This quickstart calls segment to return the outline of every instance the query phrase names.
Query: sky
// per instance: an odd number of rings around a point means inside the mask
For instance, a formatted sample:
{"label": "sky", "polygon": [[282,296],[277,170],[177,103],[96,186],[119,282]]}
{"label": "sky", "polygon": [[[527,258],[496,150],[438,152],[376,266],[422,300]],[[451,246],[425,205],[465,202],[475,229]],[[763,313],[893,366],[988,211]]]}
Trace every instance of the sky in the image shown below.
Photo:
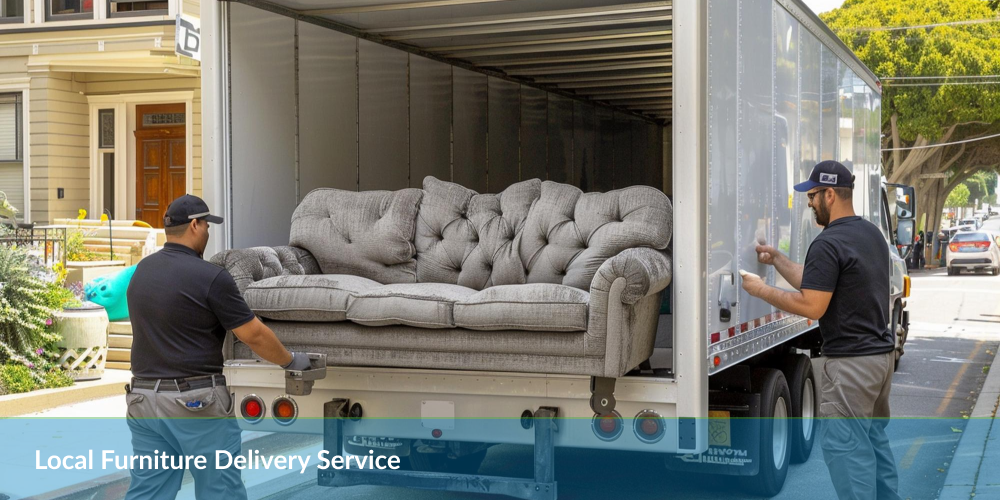
{"label": "sky", "polygon": [[815,14],[823,13],[834,9],[840,7],[844,0],[804,0],[804,3],[812,9]]}

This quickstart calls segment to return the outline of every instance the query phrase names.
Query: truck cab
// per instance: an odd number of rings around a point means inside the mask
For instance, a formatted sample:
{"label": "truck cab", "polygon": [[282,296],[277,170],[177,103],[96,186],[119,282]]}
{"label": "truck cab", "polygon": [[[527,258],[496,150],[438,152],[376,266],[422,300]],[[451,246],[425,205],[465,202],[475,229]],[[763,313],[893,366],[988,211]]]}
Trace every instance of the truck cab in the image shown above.
{"label": "truck cab", "polygon": [[910,277],[907,270],[906,259],[914,252],[915,237],[915,195],[913,187],[889,183],[882,177],[880,228],[886,239],[892,261],[892,271],[890,289],[890,327],[896,338],[895,368],[898,369],[900,360],[903,355],[909,327],[909,313],[906,309],[906,301],[910,293]]}

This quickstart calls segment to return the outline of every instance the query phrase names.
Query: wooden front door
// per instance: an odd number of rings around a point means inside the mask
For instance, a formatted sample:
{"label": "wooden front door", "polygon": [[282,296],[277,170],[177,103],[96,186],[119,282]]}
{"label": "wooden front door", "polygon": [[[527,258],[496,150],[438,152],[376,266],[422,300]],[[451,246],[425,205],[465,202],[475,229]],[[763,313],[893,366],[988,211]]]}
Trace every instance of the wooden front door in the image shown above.
{"label": "wooden front door", "polygon": [[144,221],[157,228],[163,228],[163,217],[170,202],[186,193],[186,145],[185,104],[148,105],[136,107],[136,195],[136,219]]}

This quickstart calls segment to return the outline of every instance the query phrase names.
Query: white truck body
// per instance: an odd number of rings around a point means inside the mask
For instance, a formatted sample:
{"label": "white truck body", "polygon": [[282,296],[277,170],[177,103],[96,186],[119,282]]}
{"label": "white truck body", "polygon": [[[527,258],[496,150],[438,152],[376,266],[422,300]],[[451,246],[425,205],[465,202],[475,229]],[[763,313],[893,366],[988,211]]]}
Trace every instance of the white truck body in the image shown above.
{"label": "white truck body", "polygon": [[[563,94],[572,88],[586,102],[588,82],[614,86],[607,96],[590,98],[601,109],[637,120],[628,152],[662,166],[662,178],[642,174],[670,193],[674,208],[672,315],[663,315],[653,366],[666,369],[620,378],[615,389],[616,409],[627,420],[643,410],[654,410],[668,421],[664,438],[648,444],[627,431],[618,439],[606,442],[591,433],[556,433],[555,445],[693,454],[709,449],[710,377],[785,344],[816,328],[816,322],[782,313],[741,291],[739,269],[761,274],[771,284],[788,287],[773,269],[756,263],[755,242],[768,241],[800,263],[818,231],[805,197],[791,191],[819,160],[834,159],[849,164],[856,174],[855,210],[882,229],[894,259],[893,296],[885,298],[901,312],[905,266],[896,251],[888,203],[880,177],[880,87],[875,77],[800,0],[726,0],[626,3],[612,0],[500,2],[448,2],[452,8],[407,0],[383,7],[354,2],[240,0],[202,3],[204,135],[204,195],[211,207],[224,207],[225,230],[214,234],[214,249],[287,243],[289,215],[306,191],[306,178],[322,171],[323,157],[341,146],[345,155],[364,155],[369,134],[392,134],[393,120],[356,111],[356,127],[343,130],[304,121],[312,108],[331,113],[366,106],[357,94],[306,95],[307,86],[319,77],[335,89],[337,74],[318,70],[344,57],[363,72],[366,45],[376,37],[387,45],[383,68],[391,72],[391,51],[408,52],[410,59],[397,90],[410,96],[405,132],[421,128],[410,87],[415,57],[428,56],[461,66],[453,71],[483,71],[492,81],[525,82]],[[426,440],[428,412],[447,417],[513,417],[510,432],[495,431],[492,441],[530,444],[532,437],[516,423],[521,410],[555,406],[560,417],[591,419],[590,378],[560,375],[353,367],[331,367],[309,396],[294,397],[300,418],[285,426],[268,418],[244,428],[269,431],[323,433],[322,408],[333,397],[362,403],[365,416],[411,420],[411,426],[381,427],[378,418],[345,422],[344,433]],[[253,393],[267,403],[286,393],[281,369],[255,360],[228,360],[225,372],[238,400]],[[488,57],[522,46],[536,46],[537,71],[517,71],[496,61],[476,63],[479,49]],[[566,31],[558,23],[639,35],[613,37],[614,43],[569,39],[547,49],[544,41]],[[574,78],[556,78],[562,65],[588,59],[605,66]],[[443,29],[455,48],[434,37],[435,45],[426,45],[417,32]],[[459,428],[450,431],[448,440],[483,440]],[[636,96],[617,102],[612,95],[628,91],[623,85],[638,85]],[[347,74],[348,89],[363,85],[365,75]],[[412,164],[420,144],[409,138],[407,156]],[[294,140],[279,144],[259,140],[269,134]],[[331,139],[318,145],[315,127]],[[472,99],[493,99],[492,88]],[[386,86],[384,100],[400,99]],[[527,155],[523,129],[519,152]],[[487,113],[498,113],[500,106],[486,106]]]}

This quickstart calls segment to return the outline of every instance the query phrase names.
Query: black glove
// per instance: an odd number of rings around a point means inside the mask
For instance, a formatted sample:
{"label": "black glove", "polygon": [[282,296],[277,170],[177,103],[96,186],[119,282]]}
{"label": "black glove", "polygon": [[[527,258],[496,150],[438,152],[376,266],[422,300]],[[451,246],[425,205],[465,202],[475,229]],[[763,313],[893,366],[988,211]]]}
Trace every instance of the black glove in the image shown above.
{"label": "black glove", "polygon": [[300,371],[312,368],[311,367],[311,363],[308,354],[303,352],[292,352],[292,360],[287,364],[282,366],[283,369]]}

